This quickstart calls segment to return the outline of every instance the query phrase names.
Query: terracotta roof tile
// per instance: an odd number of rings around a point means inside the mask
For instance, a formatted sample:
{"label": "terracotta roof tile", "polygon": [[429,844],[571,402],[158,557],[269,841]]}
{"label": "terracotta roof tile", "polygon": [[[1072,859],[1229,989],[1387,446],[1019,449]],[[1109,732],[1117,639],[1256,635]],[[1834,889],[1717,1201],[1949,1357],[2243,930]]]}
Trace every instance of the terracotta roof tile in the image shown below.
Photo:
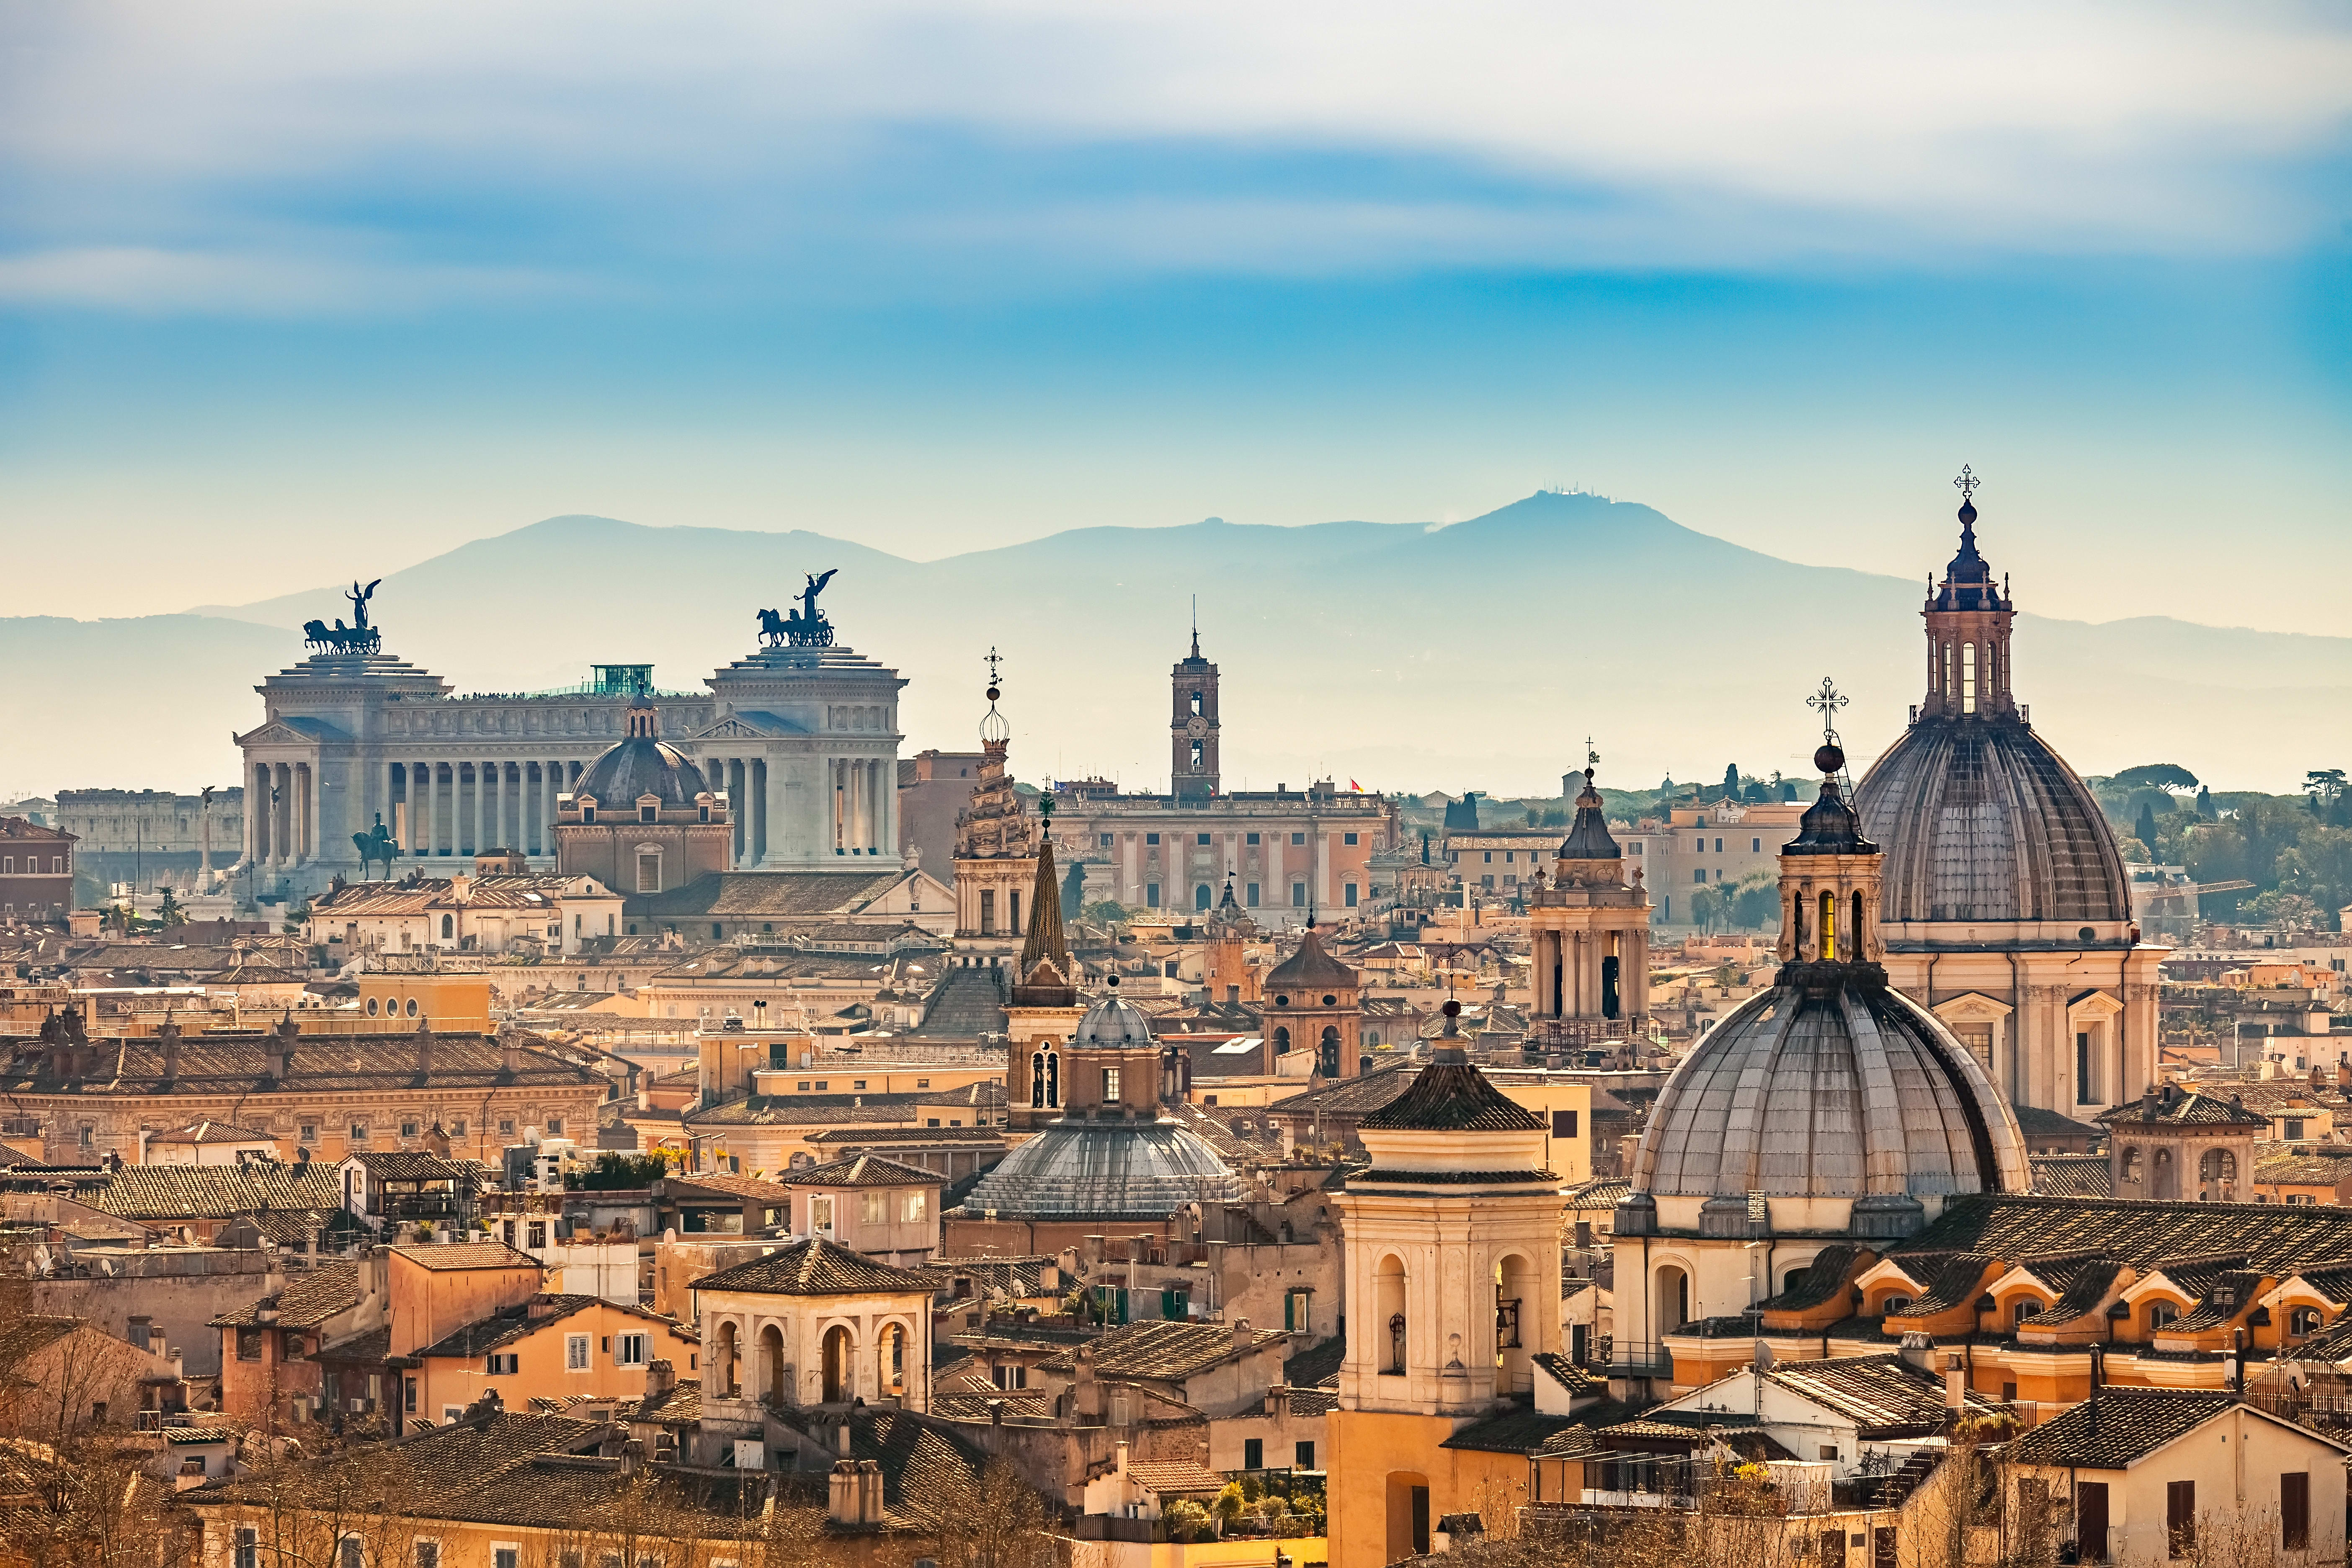
{"label": "terracotta roof tile", "polygon": [[1237,1342],[1234,1324],[1156,1321],[1130,1324],[1110,1330],[1088,1344],[1049,1358],[1040,1363],[1040,1369],[1064,1373],[1075,1372],[1077,1350],[1086,1350],[1097,1377],[1180,1381],[1229,1359],[1240,1350],[1251,1350],[1289,1338],[1283,1331],[1251,1329],[1246,1341]]}
{"label": "terracotta roof tile", "polygon": [[497,1241],[425,1245],[401,1245],[391,1247],[391,1252],[431,1271],[450,1271],[478,1268],[541,1267],[534,1257]]}
{"label": "terracotta roof tile", "polygon": [[941,1186],[947,1184],[947,1178],[874,1154],[860,1154],[820,1165],[785,1173],[782,1179],[787,1186],[892,1187],[913,1185]]}
{"label": "terracotta roof tile", "polygon": [[257,1322],[257,1313],[267,1307],[277,1310],[279,1327],[311,1328],[357,1306],[363,1297],[357,1260],[337,1260],[292,1277],[287,1286],[274,1296],[263,1298],[211,1321],[214,1326],[250,1325]]}
{"label": "terracotta roof tile", "polygon": [[[2110,1388],[2028,1431],[2010,1445],[2007,1457],[2014,1463],[2102,1469],[2123,1469],[2243,1403],[2230,1394],[2220,1392]],[[2315,1433],[2313,1439],[2344,1447]]]}
{"label": "terracotta roof tile", "polygon": [[689,1288],[700,1291],[727,1290],[790,1295],[891,1294],[933,1294],[934,1283],[926,1274],[886,1265],[821,1237],[812,1237],[692,1281]]}

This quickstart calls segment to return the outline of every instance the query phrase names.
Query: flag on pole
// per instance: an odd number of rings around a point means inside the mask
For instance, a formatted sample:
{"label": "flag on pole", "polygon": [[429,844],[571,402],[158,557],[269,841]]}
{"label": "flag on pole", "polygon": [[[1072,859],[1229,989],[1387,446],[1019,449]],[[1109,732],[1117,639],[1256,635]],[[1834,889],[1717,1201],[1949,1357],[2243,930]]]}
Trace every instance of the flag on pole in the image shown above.
{"label": "flag on pole", "polygon": [[1351,793],[1363,793],[1362,786],[1351,777],[1349,789]]}

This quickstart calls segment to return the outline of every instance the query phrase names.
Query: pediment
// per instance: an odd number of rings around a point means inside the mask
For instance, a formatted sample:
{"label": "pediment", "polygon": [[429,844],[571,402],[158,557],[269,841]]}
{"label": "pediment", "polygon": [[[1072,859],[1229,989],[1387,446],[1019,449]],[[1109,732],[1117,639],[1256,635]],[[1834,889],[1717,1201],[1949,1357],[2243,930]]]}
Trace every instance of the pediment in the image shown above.
{"label": "pediment", "polygon": [[1969,992],[1937,1004],[1931,1011],[1948,1023],[1955,1021],[1989,1021],[2006,1017],[2013,1012],[2011,1005],[1981,993]]}
{"label": "pediment", "polygon": [[1886,1258],[1875,1263],[1854,1279],[1853,1285],[1865,1292],[1879,1285],[1898,1284],[1906,1287],[1916,1293],[1927,1289],[1927,1281],[1913,1278],[1897,1259]]}
{"label": "pediment", "polygon": [[272,721],[245,734],[236,737],[236,743],[241,748],[277,745],[308,745],[313,743],[313,737],[306,734],[282,721]]}
{"label": "pediment", "polygon": [[745,710],[727,712],[709,725],[688,735],[688,742],[712,740],[750,740],[809,733],[805,728],[772,712]]}
{"label": "pediment", "polygon": [[2070,1001],[2068,1011],[2071,1018],[2099,1018],[2111,1017],[2121,1013],[2125,1008],[2120,1000],[2108,992],[2095,990],[2080,994]]}

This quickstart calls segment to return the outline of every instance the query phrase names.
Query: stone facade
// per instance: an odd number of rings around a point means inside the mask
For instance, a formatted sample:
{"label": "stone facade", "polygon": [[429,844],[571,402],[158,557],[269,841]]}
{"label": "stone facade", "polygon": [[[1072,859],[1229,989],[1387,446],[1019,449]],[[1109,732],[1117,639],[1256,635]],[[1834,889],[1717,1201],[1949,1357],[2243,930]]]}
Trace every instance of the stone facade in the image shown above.
{"label": "stone facade", "polygon": [[467,858],[493,847],[521,852],[539,871],[553,869],[556,804],[603,751],[626,737],[628,707],[638,701],[657,710],[659,729],[731,804],[730,868],[815,868],[880,858],[898,863],[898,674],[845,647],[767,647],[707,678],[708,693],[663,692],[651,687],[650,666],[599,666],[599,679],[572,690],[457,697],[446,680],[387,653],[325,652],[263,681],[264,723],[238,736],[250,802],[236,868],[259,892],[299,898],[320,890],[333,875],[358,876],[362,859],[352,837],[383,824],[404,858]]}

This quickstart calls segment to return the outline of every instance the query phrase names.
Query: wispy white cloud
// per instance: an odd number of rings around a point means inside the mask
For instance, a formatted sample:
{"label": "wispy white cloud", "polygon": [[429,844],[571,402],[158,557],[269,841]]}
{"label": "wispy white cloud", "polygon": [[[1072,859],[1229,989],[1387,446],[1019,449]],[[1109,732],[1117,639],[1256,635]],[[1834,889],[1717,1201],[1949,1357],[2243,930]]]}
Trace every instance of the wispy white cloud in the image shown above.
{"label": "wispy white cloud", "polygon": [[607,291],[577,277],[524,268],[338,260],[302,255],[117,247],[75,247],[0,255],[0,300],[18,304],[97,307],[154,314],[195,311],[285,317],[420,310],[457,300],[520,300]]}
{"label": "wispy white cloud", "polygon": [[[1827,3],[1760,6],[1740,0],[1448,6],[898,0],[845,8],[517,2],[509,4],[16,6],[0,16],[0,153],[19,192],[0,284],[17,298],[182,300],[193,309],[307,299],[322,310],[398,298],[494,291],[532,268],[567,272],[542,254],[506,255],[519,207],[545,233],[582,222],[580,269],[646,249],[860,270],[895,244],[914,241],[1079,268],[1197,267],[1284,272],[1423,264],[1768,266],[1807,256],[1935,256],[1964,251],[2247,252],[2297,247],[2335,218],[2313,169],[2339,153],[2352,110],[2352,28],[2341,13],[2288,5]],[[483,203],[467,223],[421,212],[457,190]],[[280,226],[257,246],[237,226],[259,208]]]}

